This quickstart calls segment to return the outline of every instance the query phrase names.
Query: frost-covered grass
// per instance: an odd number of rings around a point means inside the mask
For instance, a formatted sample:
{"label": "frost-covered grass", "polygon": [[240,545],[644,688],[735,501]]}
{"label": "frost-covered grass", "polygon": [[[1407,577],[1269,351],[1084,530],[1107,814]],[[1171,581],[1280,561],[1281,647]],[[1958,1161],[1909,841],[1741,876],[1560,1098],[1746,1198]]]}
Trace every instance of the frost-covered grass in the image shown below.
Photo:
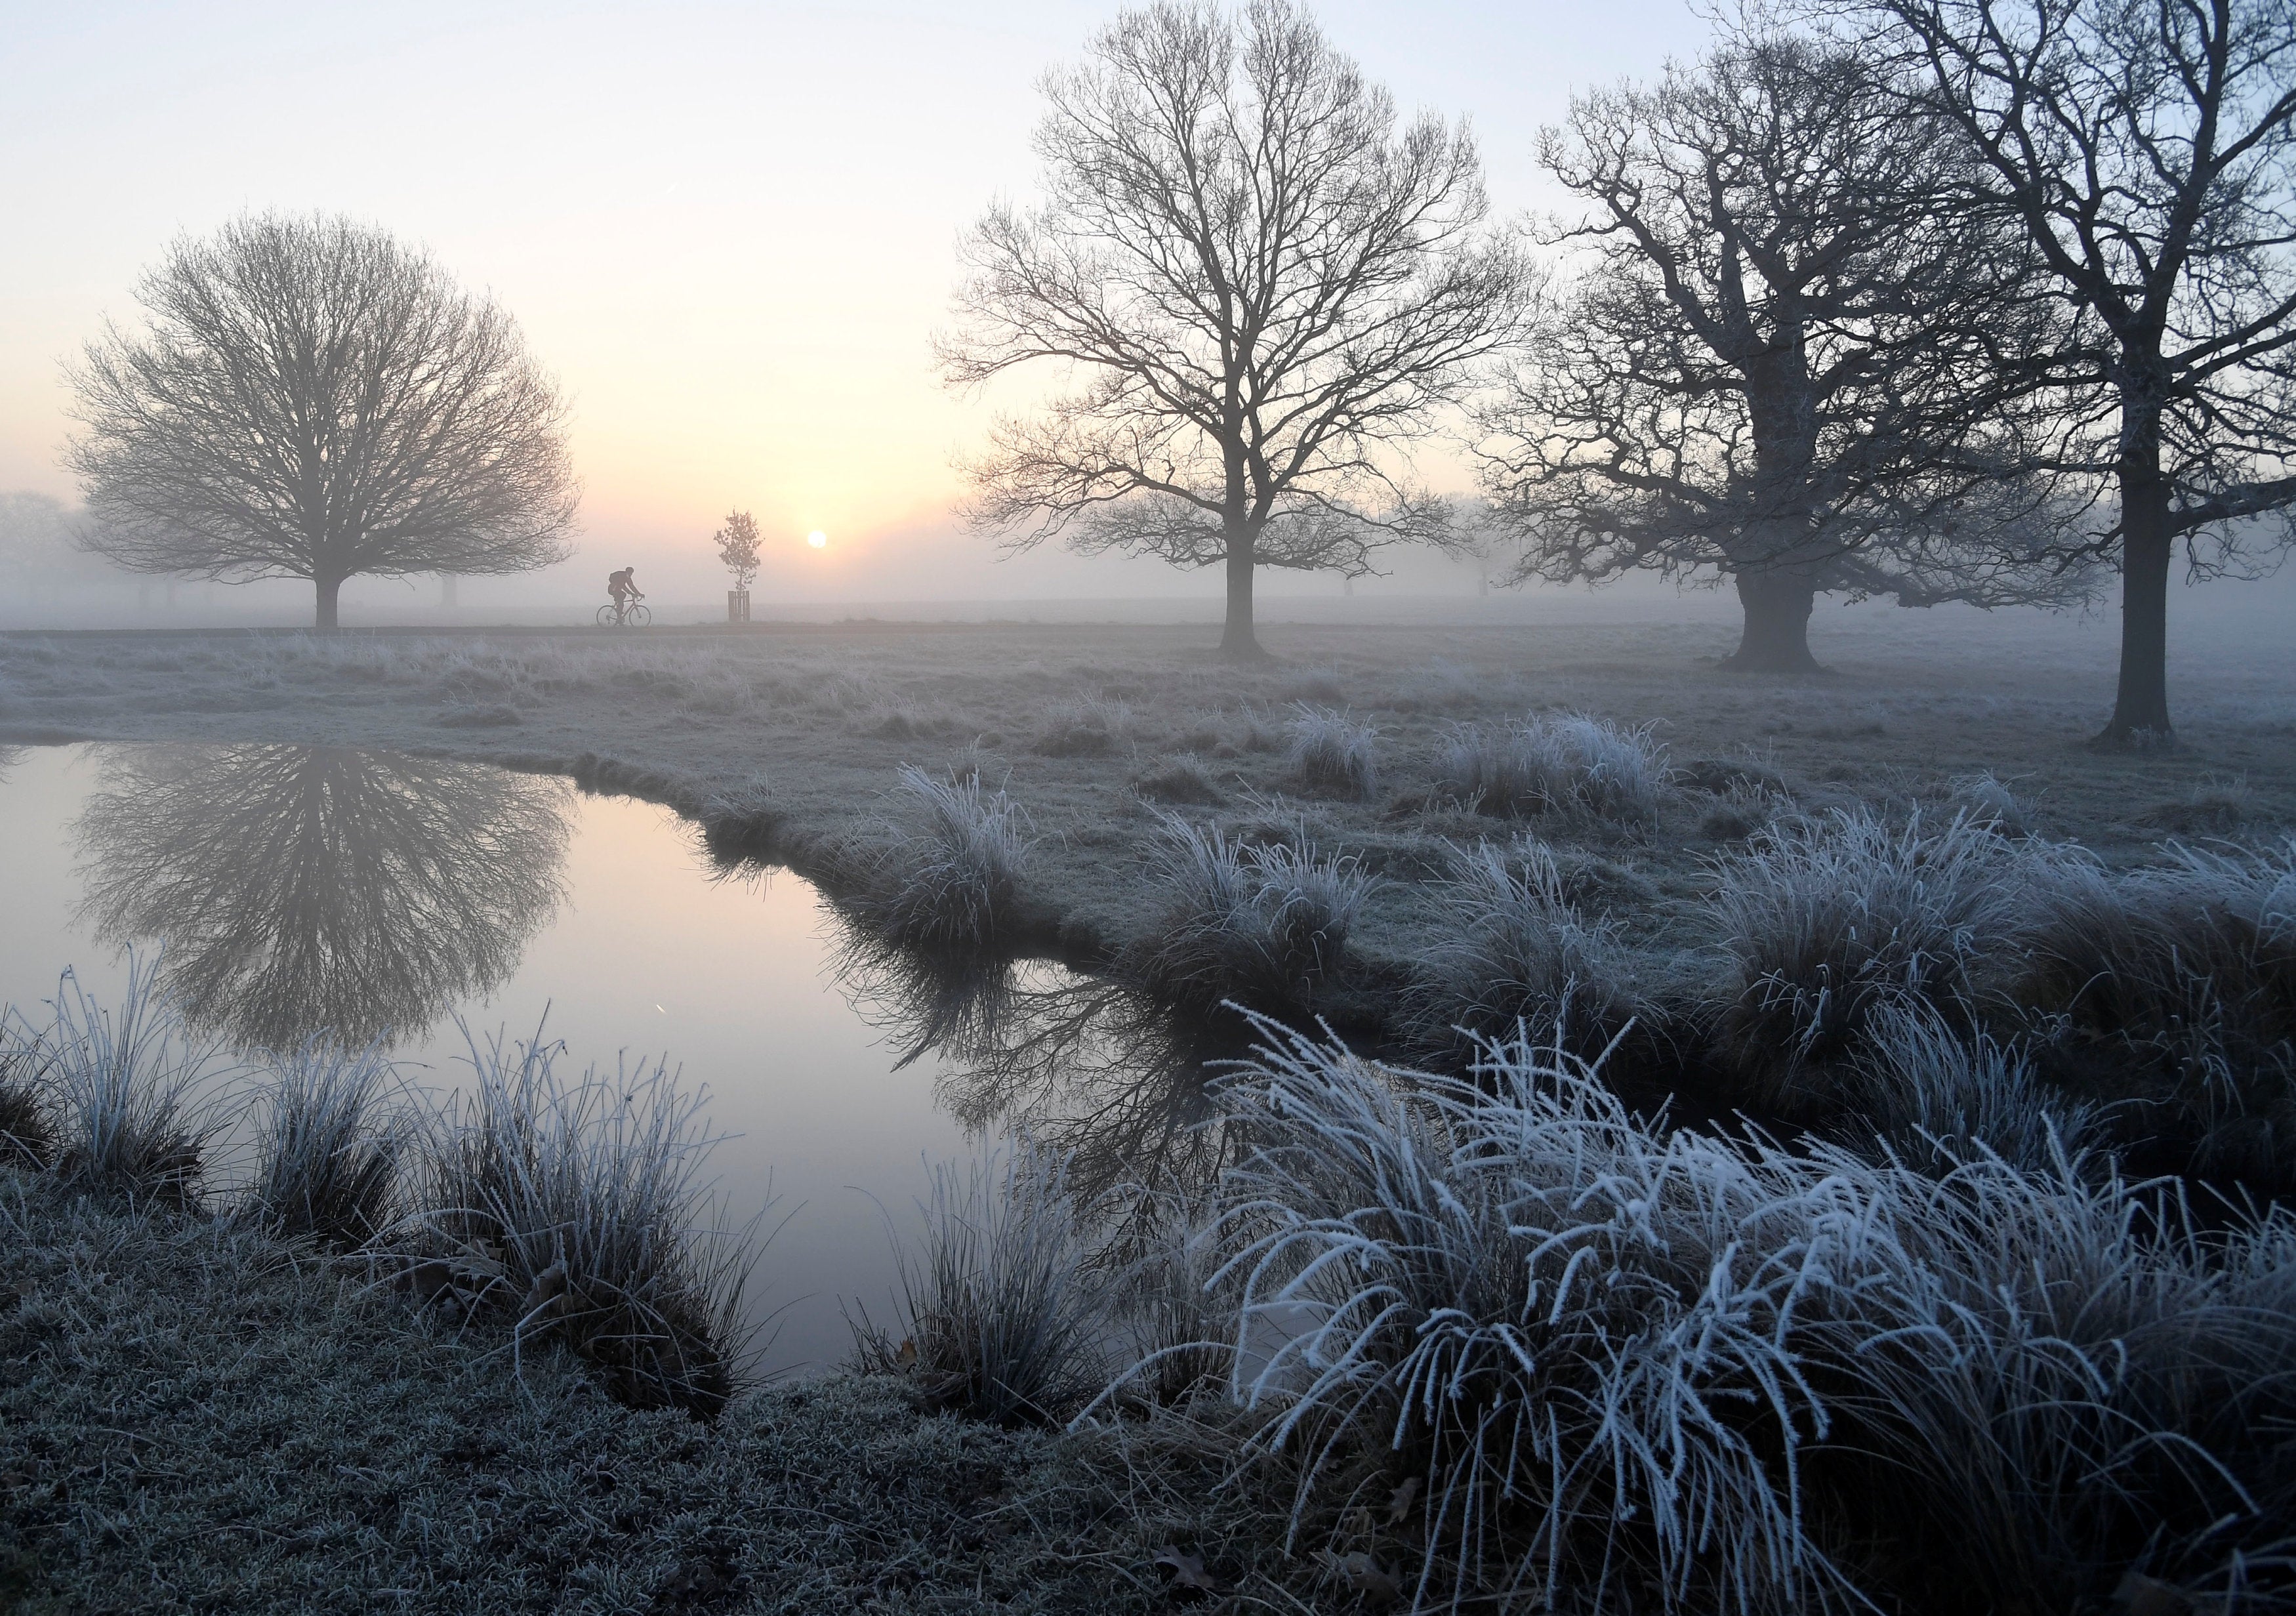
{"label": "frost-covered grass", "polygon": [[219,1090],[230,1075],[216,1041],[196,1031],[159,988],[157,960],[131,956],[128,980],[117,1008],[98,1003],[67,968],[43,1021],[11,1006],[0,1019],[0,1046],[52,1140],[48,1153],[53,1170],[66,1179],[128,1200],[187,1204],[198,1200],[217,1144],[231,1120]]}
{"label": "frost-covered grass", "polygon": [[2279,1187],[2296,1184],[2288,1153],[2296,1136],[2296,840],[2268,849],[2169,847],[2162,860],[2132,870],[2113,870],[2078,847],[2035,847],[2024,861],[2016,895],[2015,953],[2002,962],[1989,984],[2000,1014],[2029,1022],[2060,1044],[2128,1075],[2136,1100],[2173,1108],[2202,1169]]}
{"label": "frost-covered grass", "polygon": [[2296,1410],[2296,1218],[2281,1210],[2202,1229],[2164,1189],[2063,1157],[2027,1169],[1971,1143],[1941,1166],[1652,1128],[1568,1050],[1519,1040],[1492,1045],[1467,1079],[1396,1071],[1271,1025],[1234,1096],[1260,1147],[1225,1186],[1227,1267],[1246,1287],[1242,1325],[1284,1341],[1238,1388],[1271,1418],[1254,1440],[1300,1465],[1295,1524],[1308,1531],[1366,1504],[1425,1532],[1419,1598],[1562,1608],[1775,1612],[1831,1608],[2070,1608],[2152,1577],[2180,1601],[2245,1579],[2287,1591],[2296,1567],[2285,1539],[2296,1473],[2285,1435]]}
{"label": "frost-covered grass", "polygon": [[386,1233],[393,1220],[398,1171],[409,1133],[396,1070],[377,1047],[350,1052],[325,1038],[315,1038],[277,1059],[261,1103],[257,1175],[247,1192],[246,1208],[276,1233],[356,1250]]}
{"label": "frost-covered grass", "polygon": [[1512,816],[1576,810],[1598,819],[1632,825],[1647,824],[1658,818],[1668,771],[1664,747],[1655,740],[1652,725],[1629,727],[1583,713],[1541,714],[1500,726],[1473,726],[1456,728],[1444,747],[1438,776],[1443,790],[1487,814]]}
{"label": "frost-covered grass", "polygon": [[1408,1016],[1411,1038],[1419,1047],[1456,1055],[1469,1053],[1477,1038],[1505,1038],[1521,1027],[1566,1029],[1575,1048],[1594,1054],[1652,1008],[1633,981],[1634,963],[1608,921],[1587,918],[1566,895],[1558,865],[1547,847],[1528,837],[1455,851],[1456,874],[1442,889],[1439,939],[1423,956]]}
{"label": "frost-covered grass", "polygon": [[1867,1020],[1882,1009],[1910,1007],[1945,1016],[1964,1028],[1975,1020],[1977,989],[1972,973],[1980,955],[2002,946],[2016,920],[2018,849],[1990,823],[1962,815],[1939,826],[1915,817],[1895,825],[1868,813],[1838,812],[1825,817],[1780,822],[1721,862],[1710,909],[1719,966],[1707,991],[1714,1048],[1760,1104],[1792,1111],[1809,1097],[1800,1093],[1816,1068],[1850,1054]]}
{"label": "frost-covered grass", "polygon": [[1305,838],[1262,843],[1232,841],[1218,826],[1208,830],[1166,813],[1153,861],[1160,908],[1123,962],[1128,971],[1153,991],[1177,1000],[1208,1005],[1231,998],[1278,1010],[1305,1004],[1341,961],[1348,936],[1374,882],[1355,859],[1319,852]]}
{"label": "frost-covered grass", "polygon": [[1090,1252],[1061,1160],[1022,1147],[990,1161],[935,1166],[930,1202],[922,1207],[921,1252],[902,1250],[897,1321],[881,1329],[863,1316],[856,1324],[856,1363],[864,1373],[903,1374],[913,1381],[924,1405],[1002,1424],[1056,1422],[1071,1413],[1097,1390],[1107,1372],[1102,1336],[1105,1310],[1104,1285],[1088,1266]]}
{"label": "frost-covered grass", "polygon": [[742,1291],[759,1254],[752,1229],[722,1228],[701,1173],[715,1138],[705,1128],[703,1092],[684,1090],[660,1064],[569,1077],[558,1068],[564,1049],[537,1037],[531,1041],[471,1040],[472,1088],[454,1095],[427,1129],[407,1205],[388,1243],[411,1259],[406,1273],[418,1291],[465,1290],[472,1302],[512,1317],[515,1342],[561,1341],[600,1372],[617,1399],[639,1407],[669,1406],[714,1418],[746,1370]]}
{"label": "frost-covered grass", "polygon": [[903,818],[894,820],[865,891],[853,901],[873,926],[891,941],[941,948],[987,946],[1009,930],[1032,841],[1027,814],[1000,788],[987,786],[977,773],[936,777],[911,766],[900,770],[900,793],[922,812],[921,829]]}
{"label": "frost-covered grass", "polygon": [[1376,791],[1378,734],[1375,728],[1336,710],[1300,702],[1286,726],[1288,759],[1298,783],[1311,794],[1356,800],[1369,799]]}
{"label": "frost-covered grass", "polygon": [[1314,1577],[1269,1550],[1259,1490],[1230,1483],[1211,1444],[1139,1426],[1072,1435],[916,1415],[903,1382],[837,1375],[744,1391],[709,1428],[671,1410],[635,1411],[609,1401],[570,1355],[537,1341],[514,1363],[505,1319],[460,1320],[367,1288],[363,1271],[236,1219],[124,1213],[36,1175],[0,1173],[0,1558],[9,1608],[29,1612],[233,1612],[233,1616],[602,1616],[717,1610],[786,1616],[871,1609],[923,1609],[955,1616],[1163,1616],[1154,1554],[1176,1541],[1277,1608],[1302,1608],[1270,1581],[1289,1576],[1311,1598]]}

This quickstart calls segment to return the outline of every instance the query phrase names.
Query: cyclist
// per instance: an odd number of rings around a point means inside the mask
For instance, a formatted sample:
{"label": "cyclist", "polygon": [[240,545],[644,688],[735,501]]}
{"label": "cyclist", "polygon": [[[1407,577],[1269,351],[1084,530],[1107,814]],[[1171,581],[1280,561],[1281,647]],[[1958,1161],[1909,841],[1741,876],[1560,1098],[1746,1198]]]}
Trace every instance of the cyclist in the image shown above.
{"label": "cyclist", "polygon": [[635,566],[627,566],[609,575],[608,587],[618,619],[626,616],[629,606],[644,597],[635,583]]}

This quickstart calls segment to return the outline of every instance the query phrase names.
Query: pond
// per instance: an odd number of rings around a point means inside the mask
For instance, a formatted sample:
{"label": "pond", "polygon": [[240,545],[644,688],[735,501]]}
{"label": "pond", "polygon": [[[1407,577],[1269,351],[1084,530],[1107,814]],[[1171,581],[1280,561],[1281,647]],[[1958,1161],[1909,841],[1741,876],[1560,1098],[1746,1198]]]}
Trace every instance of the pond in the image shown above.
{"label": "pond", "polygon": [[576,1065],[667,1056],[688,1087],[707,1087],[710,1126],[728,1135],[710,1165],[735,1219],[773,1205],[750,1304],[775,1325],[764,1366],[786,1371],[834,1363],[850,1346],[846,1315],[857,1302],[882,1319],[897,1278],[893,1237],[912,1238],[931,1161],[982,1153],[1020,1124],[1072,1156],[1082,1181],[1194,1149],[1207,1048],[1121,988],[1044,962],[935,962],[872,942],[812,885],[785,870],[725,867],[710,859],[696,828],[668,809],[631,799],[581,793],[562,779],[382,752],[274,745],[39,747],[0,752],[0,882],[12,913],[0,933],[0,997],[37,1015],[68,964],[102,1003],[114,1003],[127,978],[126,947],[161,945],[165,982],[199,1021],[245,1048],[287,1047],[320,1030],[355,1043],[383,1038],[417,1084],[454,1087],[464,1032],[563,1039]]}

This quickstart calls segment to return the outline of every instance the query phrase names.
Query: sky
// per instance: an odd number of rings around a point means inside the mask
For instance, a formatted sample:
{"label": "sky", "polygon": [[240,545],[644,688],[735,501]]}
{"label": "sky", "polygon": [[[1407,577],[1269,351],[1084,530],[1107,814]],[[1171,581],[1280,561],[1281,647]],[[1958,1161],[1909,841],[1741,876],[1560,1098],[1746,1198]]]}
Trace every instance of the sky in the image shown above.
{"label": "sky", "polygon": [[[1038,76],[1071,59],[1119,7],[1072,0],[750,5],[401,4],[0,4],[0,488],[73,495],[56,453],[69,429],[61,365],[106,319],[134,321],[133,280],[179,232],[207,233],[242,209],[339,210],[422,242],[461,278],[498,297],[572,396],[572,454],[586,490],[577,577],[639,559],[677,584],[723,586],[707,538],[728,508],[754,511],[767,538],[763,592],[838,600],[1214,590],[1150,563],[1044,555],[999,565],[991,542],[955,521],[955,457],[979,445],[992,403],[948,394],[931,371],[931,337],[947,323],[958,235],[992,199],[1032,193]],[[1684,0],[1343,2],[1316,8],[1327,33],[1401,103],[1472,119],[1499,216],[1555,206],[1532,160],[1538,127],[1563,114],[1570,94],[1697,53],[1708,29]],[[1433,477],[1463,487],[1466,478],[1439,455]]]}

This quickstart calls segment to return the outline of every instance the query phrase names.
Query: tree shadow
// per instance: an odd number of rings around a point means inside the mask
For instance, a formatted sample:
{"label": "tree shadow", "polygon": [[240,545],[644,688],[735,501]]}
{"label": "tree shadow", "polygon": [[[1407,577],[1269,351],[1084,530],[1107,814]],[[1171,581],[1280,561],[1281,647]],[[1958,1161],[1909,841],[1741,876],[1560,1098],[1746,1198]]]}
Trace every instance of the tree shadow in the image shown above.
{"label": "tree shadow", "polygon": [[163,941],[162,984],[194,1021],[249,1047],[289,1048],[318,1033],[348,1046],[418,1037],[453,1005],[490,993],[514,972],[528,939],[557,911],[569,826],[566,783],[478,765],[348,749],[260,744],[141,749],[115,752],[77,825],[86,915],[106,942]]}

